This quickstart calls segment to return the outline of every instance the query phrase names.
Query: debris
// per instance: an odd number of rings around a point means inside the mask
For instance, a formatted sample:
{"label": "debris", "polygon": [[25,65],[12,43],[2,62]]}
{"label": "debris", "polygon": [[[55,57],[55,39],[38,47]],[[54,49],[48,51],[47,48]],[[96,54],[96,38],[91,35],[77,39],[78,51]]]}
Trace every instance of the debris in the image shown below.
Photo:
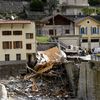
{"label": "debris", "polygon": [[7,91],[4,85],[0,83],[0,100],[7,100]]}
{"label": "debris", "polygon": [[35,81],[33,81],[32,88],[33,93],[34,91],[38,91],[38,88]]}
{"label": "debris", "polygon": [[[65,53],[57,48],[58,47],[54,47],[44,51],[39,51],[36,57],[37,57],[37,64],[33,67],[35,68],[30,68],[27,64],[27,69],[30,70],[30,73],[25,75],[23,79],[21,76],[17,78],[11,77],[9,78],[8,82],[5,83],[5,85],[7,89],[8,95],[9,97],[14,99],[15,100],[59,100],[65,100],[70,96],[72,95],[72,91],[73,92],[69,81],[70,81],[68,74],[65,67],[64,68],[64,64],[66,60],[66,58],[67,58]],[[77,78],[75,77],[74,77],[75,79]],[[69,65],[68,67],[70,67]]]}
{"label": "debris", "polygon": [[62,51],[57,48],[58,47],[54,47],[52,48],[51,48],[47,50],[43,51],[39,51],[36,57],[37,57],[38,61],[37,65],[35,67],[35,71],[36,69],[37,73],[42,73],[47,71],[51,69],[53,69],[51,68],[55,65],[53,64],[62,63],[62,59],[66,58],[66,54]]}

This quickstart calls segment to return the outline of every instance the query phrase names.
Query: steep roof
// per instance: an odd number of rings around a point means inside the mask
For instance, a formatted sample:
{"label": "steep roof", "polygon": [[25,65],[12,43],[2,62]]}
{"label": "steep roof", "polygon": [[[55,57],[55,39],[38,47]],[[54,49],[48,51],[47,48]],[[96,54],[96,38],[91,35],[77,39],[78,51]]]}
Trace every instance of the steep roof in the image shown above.
{"label": "steep roof", "polygon": [[59,16],[65,17],[64,18],[69,20],[73,22],[73,21],[74,20],[69,17],[64,15],[58,14],[54,15],[48,16],[42,19],[41,22],[46,22],[54,17]]}

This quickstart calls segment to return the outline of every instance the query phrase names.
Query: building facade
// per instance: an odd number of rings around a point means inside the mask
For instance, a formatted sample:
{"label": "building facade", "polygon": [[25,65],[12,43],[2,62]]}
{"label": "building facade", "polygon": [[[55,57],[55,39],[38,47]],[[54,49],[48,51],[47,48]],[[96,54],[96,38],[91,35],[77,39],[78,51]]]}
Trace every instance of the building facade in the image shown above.
{"label": "building facade", "polygon": [[5,61],[8,62],[26,61],[30,61],[29,62],[32,60],[33,56],[33,54],[37,53],[36,52],[35,34],[35,26],[34,22],[28,21],[23,21],[11,20],[13,21],[8,20],[4,21],[5,20],[0,20],[0,60],[1,64],[3,61],[5,64]]}
{"label": "building facade", "polygon": [[81,41],[80,39],[81,47],[84,48],[93,49],[95,47],[100,47],[100,23],[99,18],[97,21],[97,18],[89,17],[83,17],[85,18],[81,18],[77,20],[76,19],[75,30],[75,34],[77,34],[81,36]]}
{"label": "building facade", "polygon": [[58,36],[69,35],[73,35],[75,33],[74,30],[74,22],[65,16],[58,14],[57,15],[44,18],[44,19],[41,21],[45,23],[43,27],[42,25],[41,31],[41,35],[42,34],[50,36]]}
{"label": "building facade", "polygon": [[59,0],[59,2],[62,14],[67,15],[82,15],[83,13],[82,12],[82,8],[87,7],[89,6],[88,1],[89,0]]}
{"label": "building facade", "polygon": [[75,34],[75,24],[74,19],[73,21],[70,17],[58,14],[54,16],[50,16],[43,19],[42,22],[45,24],[40,26],[42,26],[39,31],[40,33],[40,34],[52,37],[53,38],[51,38],[54,42],[55,40],[60,42],[61,45],[65,46],[65,48],[70,45],[79,46],[80,46],[79,42],[80,36],[79,34]]}

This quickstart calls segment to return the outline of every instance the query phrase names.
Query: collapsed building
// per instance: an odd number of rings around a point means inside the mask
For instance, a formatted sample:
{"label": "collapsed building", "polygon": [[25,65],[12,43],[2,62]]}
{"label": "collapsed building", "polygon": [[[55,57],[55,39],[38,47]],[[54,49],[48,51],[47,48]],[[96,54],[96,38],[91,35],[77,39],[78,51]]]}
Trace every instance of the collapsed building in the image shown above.
{"label": "collapsed building", "polygon": [[66,54],[57,47],[54,47],[44,51],[39,51],[36,57],[37,57],[37,62],[35,66],[31,68],[29,66],[27,67],[29,71],[24,77],[18,77],[14,78],[14,77],[11,78],[7,81],[0,81],[1,82],[6,86],[8,93],[9,98],[12,98],[20,100],[21,98],[25,98],[24,100],[30,99],[28,100],[35,99],[40,99],[38,98],[49,100],[47,99],[52,100],[61,99],[65,99],[65,100],[70,97],[75,97],[77,94],[77,87],[78,87],[77,83],[78,83],[76,80],[78,76],[78,74],[74,73],[76,69],[77,72],[78,70],[77,66],[73,63],[71,62],[67,62],[66,58]]}

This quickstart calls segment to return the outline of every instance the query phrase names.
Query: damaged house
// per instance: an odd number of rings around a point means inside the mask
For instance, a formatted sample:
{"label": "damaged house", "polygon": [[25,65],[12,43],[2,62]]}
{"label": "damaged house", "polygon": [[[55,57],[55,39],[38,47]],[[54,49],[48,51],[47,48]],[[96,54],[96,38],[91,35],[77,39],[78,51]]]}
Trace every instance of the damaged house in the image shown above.
{"label": "damaged house", "polygon": [[12,75],[10,76],[17,75],[20,73],[24,73],[22,72],[26,70],[23,70],[21,69],[25,69],[25,67],[27,62],[31,62],[32,58],[33,60],[34,55],[36,52],[35,34],[35,26],[34,22],[33,22],[26,20],[0,20],[0,76],[1,78],[5,76],[9,77],[7,76]]}

